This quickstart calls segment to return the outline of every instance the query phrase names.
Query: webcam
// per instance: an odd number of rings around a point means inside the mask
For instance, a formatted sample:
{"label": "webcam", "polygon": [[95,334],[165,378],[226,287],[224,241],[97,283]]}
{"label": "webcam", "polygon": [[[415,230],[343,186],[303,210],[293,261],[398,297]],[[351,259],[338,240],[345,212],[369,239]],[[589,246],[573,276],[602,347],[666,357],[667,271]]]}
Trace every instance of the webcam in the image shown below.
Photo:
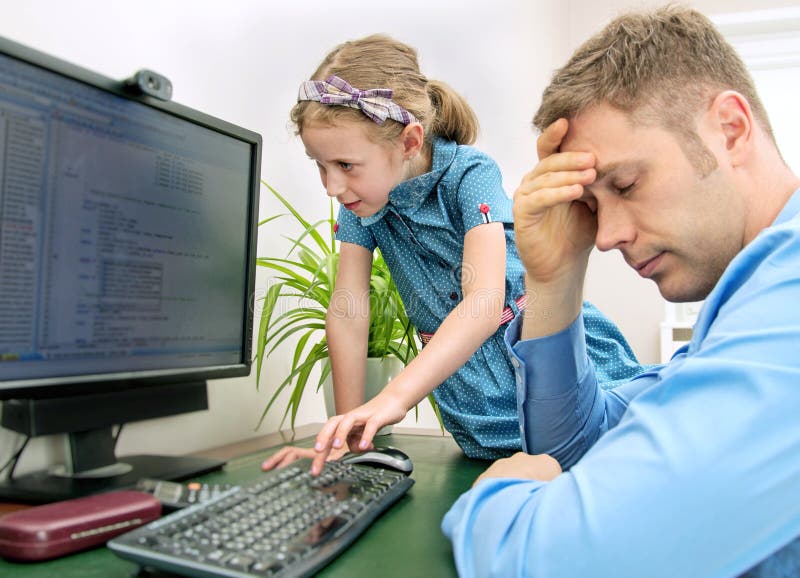
{"label": "webcam", "polygon": [[168,78],[151,70],[145,69],[141,69],[123,83],[128,91],[146,95],[165,101],[170,101],[172,94],[172,84]]}

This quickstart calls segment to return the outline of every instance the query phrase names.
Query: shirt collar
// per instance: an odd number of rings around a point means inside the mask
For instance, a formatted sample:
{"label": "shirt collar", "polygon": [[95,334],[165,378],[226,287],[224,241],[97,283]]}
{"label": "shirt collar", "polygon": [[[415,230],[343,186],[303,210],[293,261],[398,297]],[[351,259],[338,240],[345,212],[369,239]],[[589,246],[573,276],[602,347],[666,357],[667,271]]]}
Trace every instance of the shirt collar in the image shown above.
{"label": "shirt collar", "polygon": [[401,214],[408,214],[413,213],[436,187],[437,183],[453,162],[457,149],[457,143],[436,136],[432,143],[433,149],[431,171],[404,181],[395,186],[390,193],[387,205],[371,216],[361,218],[362,226],[368,226],[377,222],[391,209]]}

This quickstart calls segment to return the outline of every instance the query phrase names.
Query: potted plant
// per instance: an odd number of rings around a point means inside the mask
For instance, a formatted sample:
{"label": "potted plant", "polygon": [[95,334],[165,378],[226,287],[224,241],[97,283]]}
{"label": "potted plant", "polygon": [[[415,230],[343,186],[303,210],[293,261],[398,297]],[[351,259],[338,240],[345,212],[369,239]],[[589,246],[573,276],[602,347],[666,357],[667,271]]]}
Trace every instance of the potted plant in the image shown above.
{"label": "potted plant", "polygon": [[[335,220],[332,200],[328,217],[312,224],[302,217],[288,201],[266,182],[261,183],[277,198],[293,217],[300,229],[285,257],[257,257],[257,264],[273,271],[275,275],[262,301],[256,347],[257,388],[263,365],[276,348],[289,338],[296,338],[289,373],[272,394],[259,420],[259,426],[286,387],[291,387],[291,393],[281,421],[282,426],[288,416],[293,429],[297,412],[314,369],[321,368],[315,389],[319,390],[329,378],[331,371],[325,334],[325,315],[334,290],[339,255],[335,238]],[[376,251],[373,258],[370,285],[370,315],[368,357],[380,361],[368,363],[368,379],[371,366],[384,365],[390,379],[397,370],[391,370],[391,360],[398,360],[401,368],[417,356],[418,348],[414,333],[396,286],[380,253]],[[259,223],[259,227],[287,215],[283,213],[266,218]],[[437,416],[441,420],[433,396],[428,396]],[[327,403],[329,416],[333,411],[331,393]],[[385,381],[377,384],[378,389],[385,385]]]}

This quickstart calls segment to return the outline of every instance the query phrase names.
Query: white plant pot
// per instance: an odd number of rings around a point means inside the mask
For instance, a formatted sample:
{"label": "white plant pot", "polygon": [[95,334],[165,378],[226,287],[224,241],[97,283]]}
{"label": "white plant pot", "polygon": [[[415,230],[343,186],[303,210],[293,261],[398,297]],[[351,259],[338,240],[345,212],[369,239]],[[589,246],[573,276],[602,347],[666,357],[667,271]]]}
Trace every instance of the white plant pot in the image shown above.
{"label": "white plant pot", "polygon": [[[400,373],[404,367],[402,361],[393,356],[382,358],[368,358],[366,366],[365,395],[365,402],[376,396],[390,380]],[[336,415],[333,391],[333,382],[330,373],[323,382],[323,389],[326,411],[329,418]],[[383,435],[391,433],[392,425],[380,429],[376,435]]]}

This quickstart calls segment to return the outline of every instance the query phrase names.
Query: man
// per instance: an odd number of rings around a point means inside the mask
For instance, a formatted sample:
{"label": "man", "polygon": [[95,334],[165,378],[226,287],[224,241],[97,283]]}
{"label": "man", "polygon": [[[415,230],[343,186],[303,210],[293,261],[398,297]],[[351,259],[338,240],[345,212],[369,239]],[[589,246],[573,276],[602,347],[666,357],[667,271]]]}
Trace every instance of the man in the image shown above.
{"label": "man", "polygon": [[[645,578],[664,577],[800,576],[800,230],[800,182],[780,157],[766,114],[742,61],[706,18],[689,9],[669,7],[651,13],[622,16],[581,47],[551,81],[537,115],[539,165],[524,178],[514,198],[516,240],[526,271],[528,307],[506,332],[518,368],[520,414],[528,453],[495,462],[453,506],[443,521],[461,575]],[[593,243],[601,250],[617,249],[640,275],[655,282],[666,299],[679,302],[705,299],[691,342],[667,363],[611,391],[601,390],[587,361],[580,309],[587,259]]]}

